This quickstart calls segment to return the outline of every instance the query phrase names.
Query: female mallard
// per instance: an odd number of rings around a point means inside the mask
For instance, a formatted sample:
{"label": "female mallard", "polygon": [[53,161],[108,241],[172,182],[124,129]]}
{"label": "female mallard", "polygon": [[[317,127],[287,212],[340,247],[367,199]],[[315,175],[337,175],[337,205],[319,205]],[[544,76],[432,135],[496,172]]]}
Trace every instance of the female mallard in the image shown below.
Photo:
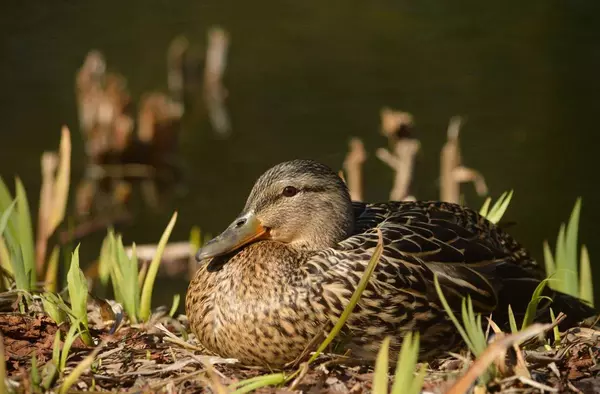
{"label": "female mallard", "polygon": [[[421,335],[421,357],[425,359],[460,344],[459,337],[440,304],[433,282],[435,272],[451,305],[460,306],[461,297],[471,295],[476,311],[484,313],[494,312],[495,321],[501,322],[509,304],[516,313],[523,312],[542,274],[527,252],[507,234],[474,211],[458,205],[440,202],[391,202],[375,204],[353,203],[342,180],[326,166],[310,160],[295,160],[277,165],[262,175],[255,184],[242,212],[225,231],[198,251],[196,259],[205,261],[198,270],[188,289],[186,307],[191,328],[203,346],[221,356],[236,358],[245,364],[280,366],[295,359],[328,323],[336,321],[347,304],[367,265],[378,241],[377,229],[382,231],[384,246],[380,261],[359,303],[348,320],[341,341],[344,349],[349,349],[356,358],[373,359],[382,339],[389,334],[392,338],[392,350],[397,351],[405,333],[417,330]],[[593,314],[593,310],[574,298],[561,294],[554,294],[554,308],[576,318],[583,318]]]}

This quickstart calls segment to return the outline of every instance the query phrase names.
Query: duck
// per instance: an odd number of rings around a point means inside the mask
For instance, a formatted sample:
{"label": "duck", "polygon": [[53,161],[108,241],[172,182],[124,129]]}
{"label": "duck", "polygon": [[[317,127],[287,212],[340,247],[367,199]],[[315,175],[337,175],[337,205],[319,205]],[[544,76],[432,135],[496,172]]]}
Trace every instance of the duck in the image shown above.
{"label": "duck", "polygon": [[[409,331],[420,334],[420,360],[426,361],[462,346],[462,340],[443,307],[434,285],[436,276],[451,308],[459,314],[463,298],[470,297],[475,312],[490,315],[499,324],[507,323],[507,309],[509,304],[517,317],[522,317],[533,292],[544,276],[543,270],[520,243],[506,232],[473,210],[457,204],[435,201],[391,201],[379,203],[352,202],[344,180],[329,167],[314,160],[296,159],[275,165],[257,179],[241,212],[222,233],[197,250],[198,267],[186,293],[186,311],[190,328],[205,349],[222,357],[235,358],[242,364],[281,368],[298,359],[313,340],[338,320],[356,288],[381,238],[383,246],[379,261],[361,297],[336,340],[333,351],[346,352],[358,360],[373,362],[383,339],[390,336],[390,350],[393,355],[400,350],[402,339]],[[538,319],[544,319],[550,306],[574,319],[583,319],[593,315],[595,310],[577,298],[545,288],[552,301],[544,299],[538,308]]]}

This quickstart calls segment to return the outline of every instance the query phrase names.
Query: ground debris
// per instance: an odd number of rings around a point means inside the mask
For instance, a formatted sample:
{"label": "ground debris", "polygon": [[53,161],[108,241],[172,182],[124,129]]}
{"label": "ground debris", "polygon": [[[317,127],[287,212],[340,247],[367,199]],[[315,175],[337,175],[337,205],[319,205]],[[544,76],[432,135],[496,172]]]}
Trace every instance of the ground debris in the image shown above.
{"label": "ground debris", "polygon": [[[220,358],[201,350],[193,335],[188,334],[187,322],[184,316],[174,319],[165,314],[156,314],[148,324],[131,325],[126,319],[111,333],[112,324],[103,324],[97,319],[91,319],[93,336],[104,343],[91,368],[83,374],[72,389],[82,391],[115,391],[184,393],[217,392],[210,370],[223,387],[250,378],[272,372],[268,370],[241,366],[235,360]],[[562,334],[562,345],[557,348],[542,346],[522,351],[531,376],[506,376],[493,381],[481,392],[496,393],[528,393],[551,392],[555,393],[600,392],[600,368],[597,363],[600,356],[600,331],[582,327],[575,327]],[[36,354],[38,371],[51,361],[54,338],[58,330],[65,331],[68,327],[60,327],[44,314],[26,314],[14,313],[0,313],[0,328],[4,337],[8,376],[17,392],[33,392],[30,378],[32,355]],[[331,357],[323,355],[293,381],[282,387],[260,388],[256,393],[314,393],[355,394],[371,392],[373,369],[369,366],[347,364],[348,359],[339,356]],[[473,361],[465,352],[443,358],[429,364],[423,390],[427,393],[444,393],[469,367]],[[80,341],[76,341],[69,355],[65,370],[54,384],[57,388],[71,372],[95,348],[86,346]]]}

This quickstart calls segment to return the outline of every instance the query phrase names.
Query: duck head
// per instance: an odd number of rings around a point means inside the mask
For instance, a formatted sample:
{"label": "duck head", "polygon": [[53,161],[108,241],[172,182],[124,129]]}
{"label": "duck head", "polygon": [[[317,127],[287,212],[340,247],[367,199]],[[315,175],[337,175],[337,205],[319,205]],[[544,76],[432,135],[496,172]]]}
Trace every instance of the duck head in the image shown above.
{"label": "duck head", "polygon": [[264,173],[255,184],[240,215],[219,235],[210,241],[196,253],[197,261],[230,253],[258,240],[270,240],[285,243],[297,249],[316,250],[333,246],[350,235],[353,229],[354,219],[352,203],[346,186],[342,179],[327,166],[311,160],[293,160],[276,165]]}

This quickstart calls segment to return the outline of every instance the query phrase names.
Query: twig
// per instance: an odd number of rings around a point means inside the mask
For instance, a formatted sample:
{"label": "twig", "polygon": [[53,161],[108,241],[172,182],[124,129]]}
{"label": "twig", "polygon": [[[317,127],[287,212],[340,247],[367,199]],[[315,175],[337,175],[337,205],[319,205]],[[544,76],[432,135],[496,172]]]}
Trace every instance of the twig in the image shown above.
{"label": "twig", "polygon": [[[162,261],[172,261],[188,259],[193,253],[194,246],[189,241],[185,241],[181,242],[173,242],[166,245],[162,257]],[[136,255],[139,260],[152,260],[157,250],[157,245],[136,245]],[[132,255],[132,247],[126,247],[125,251],[130,259]]]}
{"label": "twig", "polygon": [[[515,375],[523,376],[527,378],[531,378],[531,375],[527,367],[522,353],[518,343],[514,343],[512,346],[516,355],[517,362],[514,368]],[[490,317],[488,317],[489,327],[491,327],[497,337],[498,338],[502,338],[506,335]],[[506,364],[504,358],[500,358],[496,360],[496,365],[500,371],[504,376],[507,372]]]}
{"label": "twig", "polygon": [[392,150],[397,140],[405,138],[412,138],[412,130],[414,125],[414,121],[413,117],[410,113],[394,110],[388,107],[383,107],[380,112],[381,124],[381,133],[389,139],[389,146]]}
{"label": "twig", "polygon": [[389,197],[393,201],[400,201],[410,199],[409,192],[412,179],[415,157],[420,148],[420,142],[415,139],[404,139],[397,142],[393,154],[384,148],[379,148],[376,153],[378,158],[392,168],[395,172],[395,177],[393,187]]}
{"label": "twig", "polygon": [[292,383],[289,388],[290,391],[295,391],[297,387],[304,378],[308,372],[309,370],[309,364],[306,362],[301,365],[299,374],[298,375],[294,380]]}
{"label": "twig", "polygon": [[222,79],[226,66],[227,55],[229,44],[229,36],[226,31],[218,27],[212,27],[208,33],[208,45],[206,54],[206,58],[204,80],[204,96],[210,120],[213,127],[219,134],[226,135],[231,131],[231,124],[227,110],[224,103],[227,93],[222,83]]}
{"label": "twig", "polygon": [[535,381],[529,378],[522,376],[518,376],[518,380],[523,383],[540,390],[543,392],[547,392],[554,393],[558,392],[558,389],[551,387]]}
{"label": "twig", "polygon": [[414,200],[414,196],[410,196],[410,189],[413,177],[414,170],[414,166],[416,155],[420,149],[420,141],[412,136],[412,131],[414,124],[413,117],[409,113],[392,110],[386,107],[381,110],[381,128],[382,134],[388,138],[390,149],[380,148],[376,151],[376,156],[391,168],[395,173],[394,183],[390,195],[390,199],[394,201],[410,200]]}
{"label": "twig", "polygon": [[478,171],[463,166],[459,143],[459,132],[463,120],[459,117],[453,117],[450,121],[447,132],[447,141],[441,151],[440,170],[440,200],[455,203],[460,203],[460,183],[473,182],[479,195],[483,195],[487,194],[487,186],[483,177]]}
{"label": "twig", "polygon": [[104,230],[109,226],[115,223],[122,222],[130,222],[132,219],[132,215],[128,212],[122,211],[113,215],[97,219],[92,219],[86,222],[80,224],[72,230],[64,230],[59,233],[59,242],[63,245],[73,241],[73,240],[80,239],[96,231]]}
{"label": "twig", "polygon": [[346,157],[343,165],[347,175],[347,183],[351,199],[358,202],[363,201],[362,168],[362,166],[366,158],[366,153],[362,141],[357,138],[351,138],[349,145],[349,151]]}
{"label": "twig", "polygon": [[170,44],[167,54],[167,60],[168,74],[167,76],[169,92],[173,100],[183,105],[184,75],[183,77],[184,63],[184,56],[189,47],[189,41],[183,36],[177,36]]}
{"label": "twig", "polygon": [[130,164],[100,165],[89,165],[86,169],[86,178],[93,180],[100,180],[104,178],[112,178],[121,179],[126,177],[147,178],[153,178],[156,174],[156,169],[149,165],[132,163]]}
{"label": "twig", "polygon": [[164,144],[167,141],[175,141],[175,136],[179,130],[179,122],[183,115],[184,111],[183,104],[160,92],[153,92],[145,95],[141,100],[140,109],[138,116],[138,139],[145,143],[152,143],[155,139]]}
{"label": "twig", "polygon": [[461,394],[466,393],[469,388],[475,381],[488,367],[494,361],[505,354],[506,350],[515,343],[520,343],[552,328],[552,324],[533,324],[527,328],[514,334],[508,335],[495,341],[489,345],[483,353],[476,360],[462,377],[456,381],[454,385],[445,394]]}

